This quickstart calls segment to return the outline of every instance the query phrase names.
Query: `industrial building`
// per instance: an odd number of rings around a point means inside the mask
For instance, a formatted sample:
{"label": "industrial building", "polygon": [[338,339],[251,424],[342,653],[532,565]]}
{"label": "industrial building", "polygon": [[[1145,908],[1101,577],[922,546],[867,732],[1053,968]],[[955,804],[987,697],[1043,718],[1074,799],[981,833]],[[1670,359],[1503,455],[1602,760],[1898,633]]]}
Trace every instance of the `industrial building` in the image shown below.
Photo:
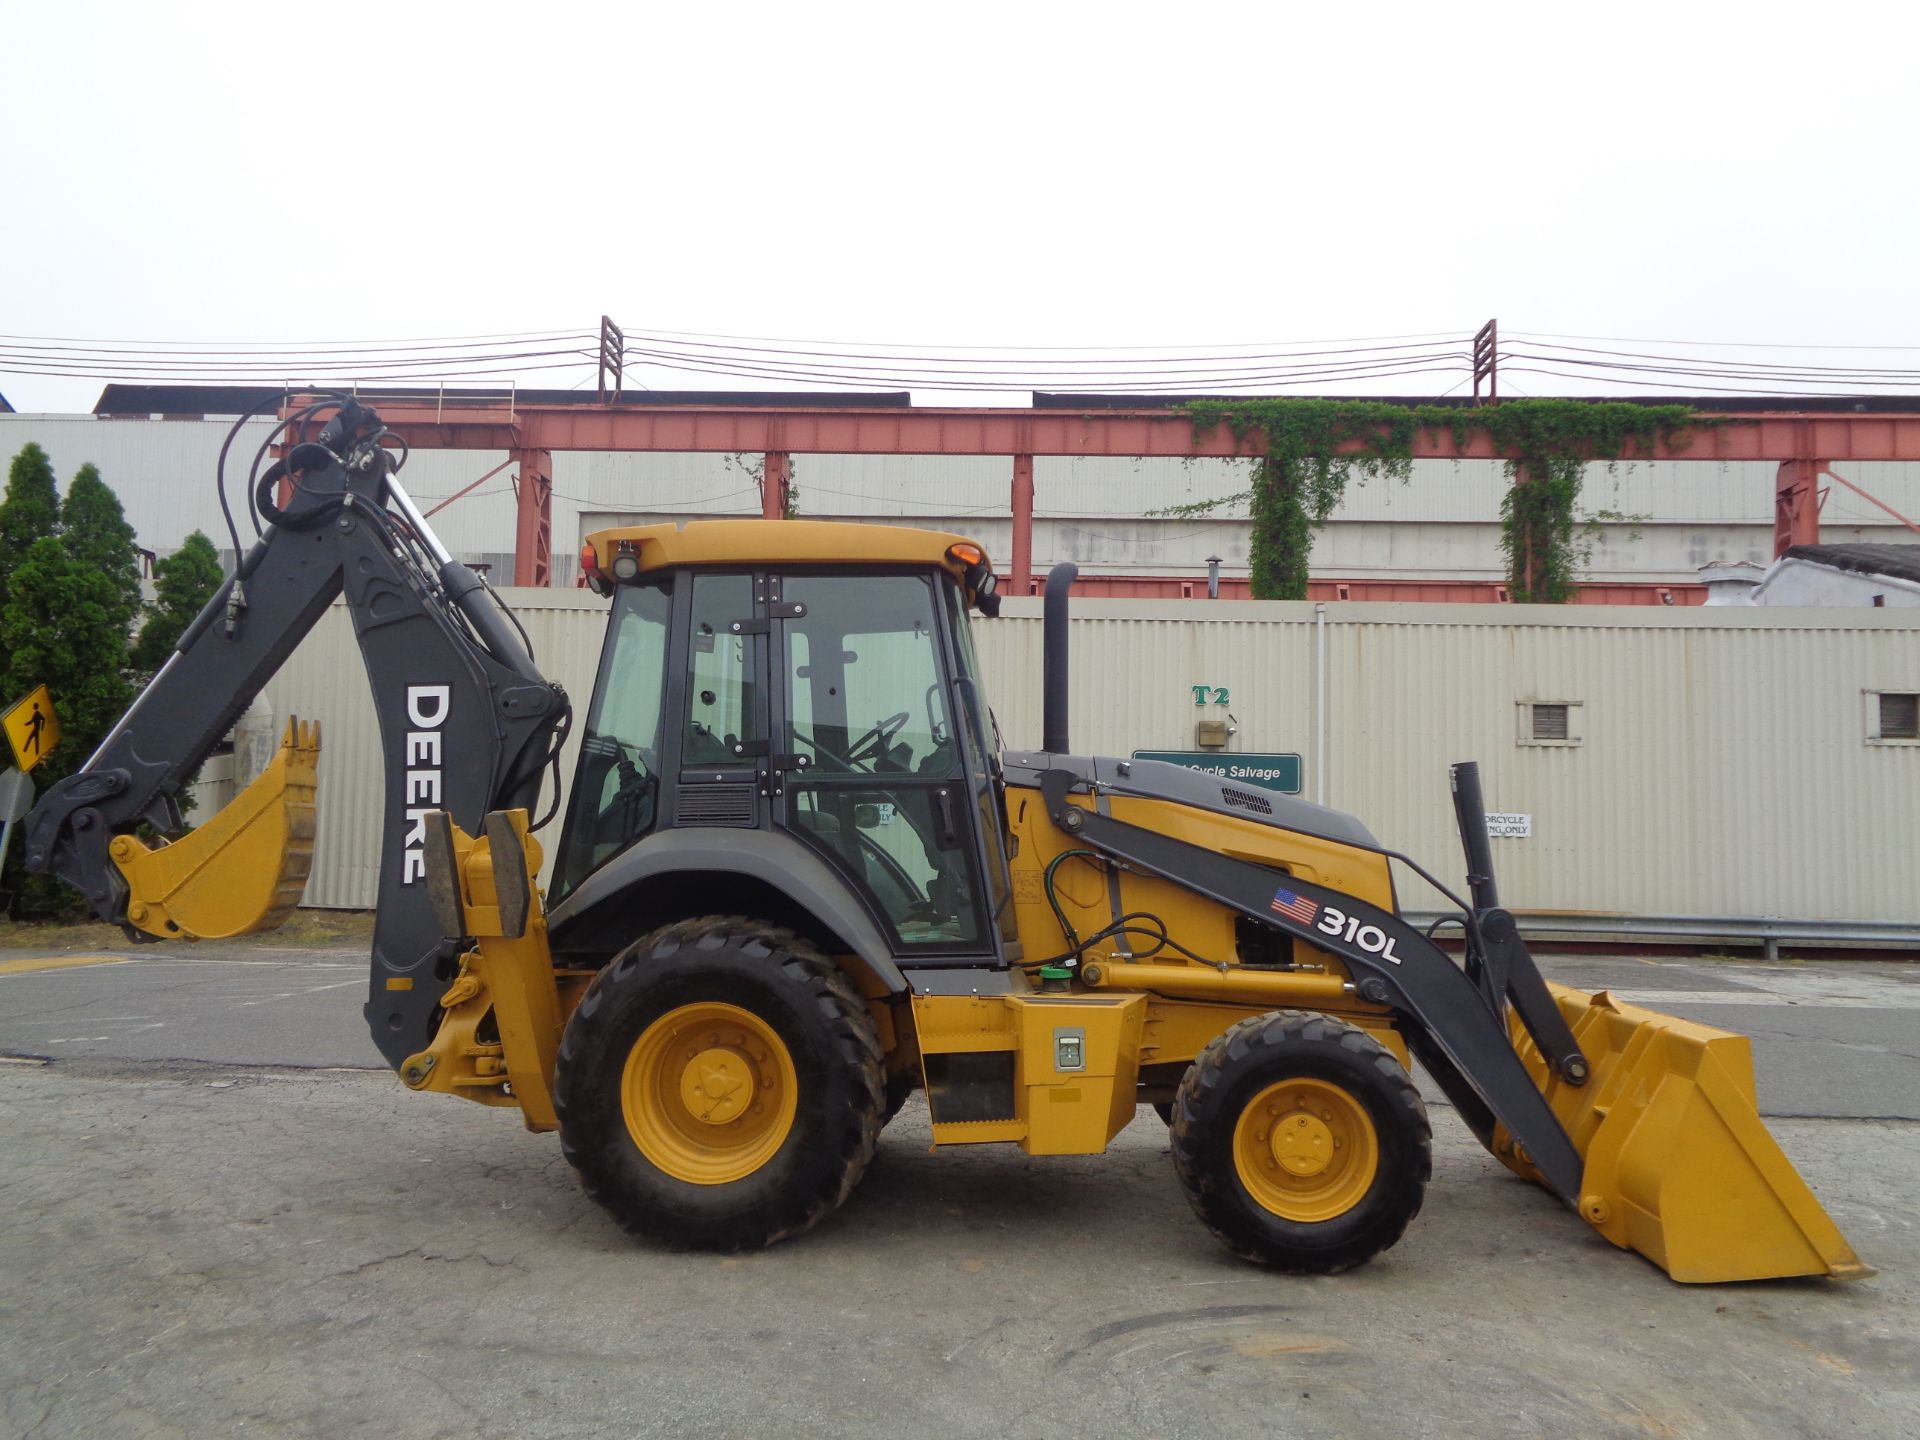
{"label": "industrial building", "polygon": [[[1512,905],[1566,932],[1913,946],[1920,934],[1910,877],[1920,660],[1907,516],[1920,511],[1911,413],[1768,417],[1743,455],[1590,465],[1585,503],[1624,516],[1600,527],[1582,608],[1432,603],[1505,599],[1499,508],[1510,481],[1496,458],[1416,459],[1410,481],[1355,484],[1314,545],[1314,604],[1245,601],[1249,533],[1243,504],[1201,516],[1166,513],[1245,490],[1251,460],[1122,452],[1132,437],[1113,430],[1100,454],[1019,453],[979,440],[976,453],[839,453],[823,446],[658,448],[539,450],[552,491],[540,558],[551,583],[523,589],[529,508],[516,498],[521,459],[470,440],[511,410],[441,414],[415,396],[406,426],[430,441],[411,452],[401,479],[456,556],[486,567],[529,627],[545,670],[579,696],[589,692],[604,625],[604,601],[573,588],[579,538],[608,525],[780,512],[764,485],[777,458],[793,514],[959,530],[982,538],[1011,583],[1006,619],[979,625],[981,656],[1009,745],[1037,739],[1038,609],[1027,588],[1058,560],[1081,566],[1074,666],[1086,752],[1199,749],[1198,720],[1228,720],[1222,757],[1291,755],[1299,794],[1367,817],[1387,844],[1433,858],[1449,850],[1446,764],[1476,757],[1488,774],[1490,803],[1513,822],[1498,847]],[[0,449],[39,442],[63,478],[91,461],[120,495],[142,546],[164,555],[196,528],[231,549],[212,478],[235,416],[278,393],[114,385],[92,415],[0,415]],[[355,907],[372,904],[382,762],[368,702],[345,611],[338,603],[267,690],[254,732],[294,715],[324,723],[320,834],[306,904]],[[627,406],[729,424],[759,402],[804,430],[809,397],[647,396]],[[826,397],[817,403],[868,435],[929,420],[902,396]],[[274,424],[265,417],[242,426],[227,472],[242,545],[251,541],[242,487]],[[222,755],[203,774],[209,812],[245,777],[246,760]],[[1177,412],[1162,412],[1162,447],[1184,449],[1190,429]],[[1124,706],[1099,698],[1100,676],[1129,675]],[[611,412],[547,396],[548,416]],[[1810,847],[1834,862],[1812,873],[1795,860]],[[1409,913],[1438,907],[1439,896],[1407,893]],[[1196,686],[1230,701],[1196,711]],[[1217,556],[1220,600],[1204,602]]]}
{"label": "industrial building", "polygon": [[[1036,455],[1030,459],[1033,573],[1063,559],[1080,564],[1087,594],[1160,598],[1206,595],[1210,559],[1217,557],[1222,597],[1245,597],[1249,533],[1244,502],[1201,516],[1158,513],[1245,492],[1252,462],[1242,459]],[[1415,460],[1410,481],[1356,483],[1316,539],[1313,555],[1314,599],[1503,600],[1506,569],[1500,546],[1500,505],[1510,483],[1499,460]],[[1595,598],[1628,603],[1698,603],[1706,597],[1700,570],[1715,563],[1767,564],[1774,556],[1776,464],[1769,460],[1659,461],[1591,465],[1583,494],[1584,508],[1624,517],[1600,524],[1587,569]],[[143,547],[164,556],[197,528],[230,550],[213,482],[217,457],[237,414],[278,396],[272,389],[113,385],[90,415],[0,415],[0,450],[11,456],[30,440],[44,446],[62,478],[90,461],[119,495]],[[757,453],[553,452],[551,583],[571,587],[580,536],[608,524],[761,513],[764,457]],[[803,516],[924,525],[976,534],[1002,562],[1012,551],[1009,462],[993,455],[795,454],[787,477],[796,512]],[[489,568],[497,584],[513,578],[518,465],[507,451],[418,449],[402,478],[457,557]],[[1820,539],[1839,546],[1912,538],[1895,517],[1835,484],[1820,513]],[[1847,478],[1907,516],[1920,512],[1920,462],[1864,460],[1847,465]],[[265,417],[246,424],[229,460],[229,493],[239,514],[247,468],[273,426]],[[909,409],[906,395],[787,396],[779,403]],[[726,392],[626,397],[628,403],[747,405],[764,398]],[[520,391],[524,403],[557,397]]]}
{"label": "industrial building", "polygon": [[[1136,750],[1194,751],[1198,721],[1231,717],[1233,734],[1218,758],[1297,755],[1297,793],[1363,817],[1381,841],[1450,876],[1459,868],[1447,779],[1451,761],[1479,760],[1490,807],[1512,821],[1495,843],[1503,896],[1536,929],[1595,936],[1664,935],[1721,941],[1920,945],[1920,893],[1911,882],[1920,739],[1911,727],[1920,681],[1920,634],[1914,611],[1851,607],[1581,607],[1076,599],[1072,656],[1073,742],[1079,753],[1127,756]],[[372,702],[363,684],[348,611],[338,601],[266,693],[277,718],[322,719],[319,831],[306,904],[358,908],[374,903],[384,767]],[[988,695],[1009,748],[1033,748],[1041,736],[1041,602],[1010,598],[1002,618],[973,624]],[[579,700],[591,692],[608,602],[584,590],[506,591],[547,673]],[[1399,902],[1414,915],[1438,911],[1446,902],[1405,873]],[[1113,676],[1126,676],[1124,705],[1113,703]],[[575,748],[569,745],[560,774],[571,783]]]}

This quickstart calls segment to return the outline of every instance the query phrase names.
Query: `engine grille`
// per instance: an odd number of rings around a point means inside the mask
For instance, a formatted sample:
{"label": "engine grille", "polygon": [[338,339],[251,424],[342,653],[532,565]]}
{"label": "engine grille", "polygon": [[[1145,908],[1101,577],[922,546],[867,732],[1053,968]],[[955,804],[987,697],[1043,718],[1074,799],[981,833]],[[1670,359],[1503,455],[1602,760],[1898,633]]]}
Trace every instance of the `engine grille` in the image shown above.
{"label": "engine grille", "polygon": [[1274,812],[1270,801],[1258,794],[1222,785],[1221,790],[1222,800],[1229,806],[1264,815],[1270,815]]}
{"label": "engine grille", "polygon": [[738,784],[710,784],[680,787],[676,804],[676,824],[682,826],[701,825],[751,827],[757,822],[756,789],[752,783]]}

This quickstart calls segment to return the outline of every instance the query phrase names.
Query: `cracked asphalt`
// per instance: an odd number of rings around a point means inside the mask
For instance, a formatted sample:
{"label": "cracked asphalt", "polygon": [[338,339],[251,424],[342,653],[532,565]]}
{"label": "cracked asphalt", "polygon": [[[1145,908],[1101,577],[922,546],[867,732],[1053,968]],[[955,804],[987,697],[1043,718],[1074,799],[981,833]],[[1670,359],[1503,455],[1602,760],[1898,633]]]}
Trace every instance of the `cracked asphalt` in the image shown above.
{"label": "cracked asphalt", "polygon": [[[1398,1247],[1356,1273],[1311,1281],[1270,1276],[1233,1261],[1195,1222],[1177,1188],[1161,1125],[1145,1110],[1103,1158],[1033,1160],[1006,1146],[933,1152],[917,1098],[885,1134],[874,1167],[843,1212],[810,1236],[749,1257],[673,1256],[631,1242],[581,1194],[553,1136],[527,1135],[514,1113],[406,1092],[353,1045],[359,998],[326,954],[200,976],[143,962],[0,977],[0,1051],[56,1058],[0,1064],[0,1437],[233,1436],[1023,1436],[1909,1436],[1920,1432],[1920,1161],[1913,1120],[1913,1006],[1880,987],[1912,984],[1911,967],[1655,967],[1640,978],[1710,1020],[1764,1019],[1779,1057],[1769,1126],[1877,1275],[1869,1280],[1684,1287],[1607,1243],[1482,1153],[1449,1111],[1435,1106],[1436,1172],[1422,1213]],[[1836,1072],[1898,1093],[1855,1097],[1891,1119],[1818,1118]],[[260,1064],[275,1026],[304,1037],[313,1070]],[[34,1017],[97,1021],[36,1032],[88,1042],[33,1051],[19,1037]],[[171,1029],[186,1057],[147,1052]]]}

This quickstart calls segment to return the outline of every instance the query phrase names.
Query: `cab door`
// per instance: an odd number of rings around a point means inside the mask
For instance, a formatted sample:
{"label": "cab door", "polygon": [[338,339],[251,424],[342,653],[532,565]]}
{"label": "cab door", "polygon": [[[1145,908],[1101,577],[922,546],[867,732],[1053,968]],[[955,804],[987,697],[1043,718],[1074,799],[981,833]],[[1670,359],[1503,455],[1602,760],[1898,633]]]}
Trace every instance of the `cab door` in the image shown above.
{"label": "cab door", "polygon": [[779,576],[774,665],[777,763],[782,770],[775,821],[827,860],[847,879],[894,942],[901,963],[995,963],[1003,958],[1000,928],[983,881],[983,853],[974,783],[960,725],[936,578],[922,572]]}
{"label": "cab door", "polygon": [[768,576],[741,572],[696,572],[687,578],[686,651],[682,665],[684,691],[672,697],[679,722],[673,813],[676,826],[731,826],[757,829],[767,822],[769,719],[767,673],[768,629]]}

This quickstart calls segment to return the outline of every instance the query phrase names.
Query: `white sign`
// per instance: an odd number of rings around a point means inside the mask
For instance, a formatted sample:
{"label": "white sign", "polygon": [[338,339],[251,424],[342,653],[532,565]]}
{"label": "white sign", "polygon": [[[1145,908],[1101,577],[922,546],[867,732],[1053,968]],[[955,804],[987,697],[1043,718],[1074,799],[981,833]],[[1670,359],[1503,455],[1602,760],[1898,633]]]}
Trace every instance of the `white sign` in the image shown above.
{"label": "white sign", "polygon": [[1486,816],[1488,836],[1498,838],[1529,838],[1531,834],[1531,814],[1489,812]]}

